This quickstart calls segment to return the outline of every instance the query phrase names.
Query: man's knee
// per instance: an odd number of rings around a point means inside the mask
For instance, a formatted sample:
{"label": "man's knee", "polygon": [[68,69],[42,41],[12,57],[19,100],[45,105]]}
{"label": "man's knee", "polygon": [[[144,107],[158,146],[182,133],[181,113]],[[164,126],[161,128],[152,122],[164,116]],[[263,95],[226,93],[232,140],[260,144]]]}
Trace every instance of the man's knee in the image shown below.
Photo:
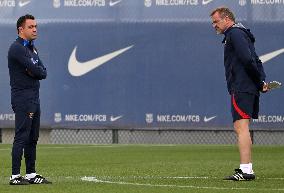
{"label": "man's knee", "polygon": [[245,132],[249,132],[249,121],[251,120],[247,119],[239,119],[241,120],[236,120],[234,123],[234,129],[237,134],[243,133]]}

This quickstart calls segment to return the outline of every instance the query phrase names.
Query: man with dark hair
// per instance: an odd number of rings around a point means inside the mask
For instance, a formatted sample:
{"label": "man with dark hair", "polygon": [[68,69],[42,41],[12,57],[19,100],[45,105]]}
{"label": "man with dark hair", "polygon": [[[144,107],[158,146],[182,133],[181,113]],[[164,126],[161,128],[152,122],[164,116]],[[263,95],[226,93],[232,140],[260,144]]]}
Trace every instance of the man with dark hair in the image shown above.
{"label": "man with dark hair", "polygon": [[[17,24],[18,38],[12,44],[8,52],[8,64],[10,77],[11,95],[11,102],[12,108],[15,114],[15,133],[12,151],[12,175],[10,178],[10,185],[44,184],[52,183],[41,176],[37,174],[35,170],[36,151],[36,147],[39,135],[40,119],[40,106],[39,91],[40,85],[39,80],[45,79],[47,75],[46,69],[39,58],[37,50],[34,45],[34,41],[37,37],[37,25],[35,19],[32,15],[24,15],[18,19]],[[21,159],[24,152],[26,168],[26,174],[24,177],[20,175]]]}
{"label": "man with dark hair", "polygon": [[251,152],[252,144],[249,128],[250,119],[258,119],[259,103],[259,92],[265,92],[269,90],[267,83],[265,83],[265,74],[263,68],[262,63],[256,53],[254,45],[255,39],[252,33],[241,24],[235,22],[235,18],[233,12],[229,9],[225,7],[221,7],[212,11],[210,15],[212,20],[212,24],[218,34],[224,34],[225,36],[223,41],[224,45],[224,65],[228,91],[231,96],[231,106],[234,128],[238,138],[238,144],[240,156],[240,167],[234,171],[236,173],[223,179],[228,180],[233,180],[237,181],[244,180],[255,180],[255,175],[252,168]]}

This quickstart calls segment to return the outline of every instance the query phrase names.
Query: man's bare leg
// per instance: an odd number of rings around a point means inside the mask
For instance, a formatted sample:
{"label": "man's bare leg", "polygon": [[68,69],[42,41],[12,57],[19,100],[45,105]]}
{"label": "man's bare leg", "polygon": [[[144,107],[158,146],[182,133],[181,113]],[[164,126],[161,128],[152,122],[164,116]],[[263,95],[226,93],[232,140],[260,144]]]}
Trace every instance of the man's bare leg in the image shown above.
{"label": "man's bare leg", "polygon": [[224,180],[232,180],[236,181],[249,180],[254,180],[255,178],[254,171],[253,173],[252,166],[251,156],[252,142],[249,130],[249,124],[250,120],[248,119],[242,119],[234,122],[234,127],[237,134],[238,139],[238,143],[240,158],[240,167],[237,169],[235,169],[235,173],[231,176],[225,177]]}
{"label": "man's bare leg", "polygon": [[249,124],[250,120],[248,119],[241,119],[234,122],[234,128],[237,134],[238,140],[238,144],[240,156],[240,163],[243,164],[247,164],[252,163],[251,157],[251,153],[252,143],[250,134],[249,129]]}

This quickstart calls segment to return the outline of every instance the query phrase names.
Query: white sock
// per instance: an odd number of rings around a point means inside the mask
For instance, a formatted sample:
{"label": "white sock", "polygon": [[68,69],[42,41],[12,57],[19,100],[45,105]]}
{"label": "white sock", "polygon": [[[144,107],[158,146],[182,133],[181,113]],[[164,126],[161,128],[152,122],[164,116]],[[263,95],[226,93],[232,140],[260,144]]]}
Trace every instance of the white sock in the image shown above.
{"label": "white sock", "polygon": [[12,175],[10,178],[10,180],[12,180],[16,178],[22,176],[19,174],[15,175]]}
{"label": "white sock", "polygon": [[249,163],[250,165],[251,172],[248,174],[254,174],[252,167],[253,169],[252,164],[253,163]]}
{"label": "white sock", "polygon": [[249,164],[240,164],[240,169],[241,169],[243,173],[252,174],[254,173],[252,169],[252,163],[247,163]]}
{"label": "white sock", "polygon": [[26,174],[26,176],[25,177],[29,179],[33,178],[38,174],[34,173],[29,173],[31,174]]}

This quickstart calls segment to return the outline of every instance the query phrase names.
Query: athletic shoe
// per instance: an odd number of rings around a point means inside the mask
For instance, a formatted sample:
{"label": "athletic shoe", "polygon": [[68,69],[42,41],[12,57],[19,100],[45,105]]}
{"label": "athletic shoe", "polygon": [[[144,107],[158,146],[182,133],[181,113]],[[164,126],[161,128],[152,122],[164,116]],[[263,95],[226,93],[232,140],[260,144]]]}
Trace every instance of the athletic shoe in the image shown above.
{"label": "athletic shoe", "polygon": [[17,177],[13,179],[10,177],[10,181],[9,184],[12,185],[29,185],[30,184],[28,180],[25,178],[21,176]]}
{"label": "athletic shoe", "polygon": [[231,176],[225,177],[224,180],[242,181],[246,181],[253,180],[255,179],[255,175],[253,174],[251,174],[243,173],[241,169],[235,169],[235,174],[234,174]]}
{"label": "athletic shoe", "polygon": [[34,178],[27,178],[28,182],[31,184],[51,184],[53,183],[47,180],[42,176],[37,174]]}

